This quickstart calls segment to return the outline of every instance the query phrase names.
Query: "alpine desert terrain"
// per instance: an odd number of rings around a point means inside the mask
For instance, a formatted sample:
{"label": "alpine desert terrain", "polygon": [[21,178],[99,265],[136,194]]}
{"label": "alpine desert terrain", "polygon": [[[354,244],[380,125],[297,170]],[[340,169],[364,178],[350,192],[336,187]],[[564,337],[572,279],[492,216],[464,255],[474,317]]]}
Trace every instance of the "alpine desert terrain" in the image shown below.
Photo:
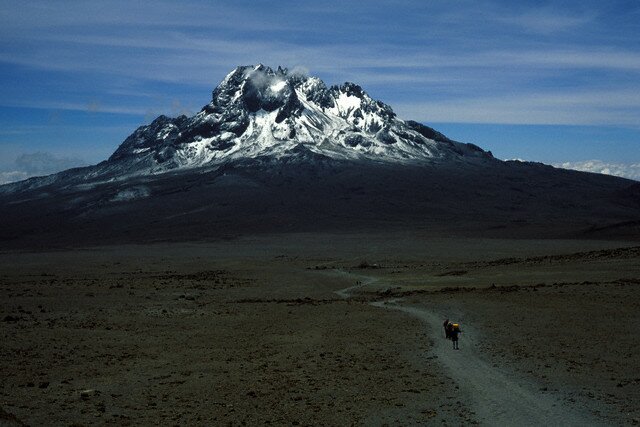
{"label": "alpine desert terrain", "polygon": [[[639,340],[640,309],[640,249],[635,241],[532,239],[436,238],[408,232],[327,235],[320,233],[264,235],[203,243],[120,245],[48,251],[6,251],[0,254],[1,418],[3,425],[277,424],[456,425],[634,425],[640,417]],[[463,331],[458,352],[443,336],[442,322],[446,318],[459,322]]]}

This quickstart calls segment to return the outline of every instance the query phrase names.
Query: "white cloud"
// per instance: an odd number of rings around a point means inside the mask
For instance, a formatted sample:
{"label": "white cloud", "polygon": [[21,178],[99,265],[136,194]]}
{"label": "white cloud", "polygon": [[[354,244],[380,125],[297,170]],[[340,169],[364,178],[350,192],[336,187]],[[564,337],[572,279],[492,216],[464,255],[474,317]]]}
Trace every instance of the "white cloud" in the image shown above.
{"label": "white cloud", "polygon": [[448,7],[446,12],[440,14],[438,20],[461,27],[470,29],[477,32],[490,26],[495,27],[509,27],[513,30],[522,31],[526,34],[541,34],[546,35],[574,30],[593,24],[597,17],[598,12],[587,5],[572,5],[568,9],[557,2],[547,5],[542,4],[526,5],[516,2],[507,2],[508,6],[501,2],[477,0],[465,1],[458,1],[454,2],[458,7]]}
{"label": "white cloud", "polygon": [[550,93],[506,93],[499,96],[490,96],[458,97],[451,99],[409,103],[393,102],[392,106],[400,117],[419,121],[442,122],[557,125],[609,125],[613,123],[620,125],[632,126],[638,124],[638,112],[640,108],[640,99],[633,92],[615,90],[607,91],[556,92]]}
{"label": "white cloud", "polygon": [[499,22],[514,25],[520,27],[525,30],[530,32],[547,34],[556,32],[560,32],[574,29],[588,24],[593,18],[589,16],[575,16],[558,14],[557,11],[548,11],[536,10],[513,16],[499,16],[495,18]]}
{"label": "white cloud", "polygon": [[85,164],[82,160],[75,158],[58,157],[48,152],[39,151],[39,152],[21,154],[16,158],[15,163],[19,170],[31,174],[49,174]]}
{"label": "white cloud", "polygon": [[640,54],[634,51],[614,50],[610,48],[585,47],[580,49],[575,48],[520,51],[499,51],[483,54],[492,65],[531,66],[545,68],[585,68],[619,70],[636,71],[640,70]]}
{"label": "white cloud", "polygon": [[[247,41],[189,35],[178,32],[164,34],[151,32],[143,34],[103,35],[78,35],[73,33],[55,36],[61,44],[57,49],[25,49],[0,53],[0,61],[36,68],[67,72],[108,75],[115,78],[197,85],[211,89],[233,66],[261,62],[271,66],[303,64],[331,84],[350,80],[362,85],[372,93],[371,86],[385,87],[388,92],[393,88],[403,95],[401,101],[385,99],[400,112],[410,110],[404,117],[428,121],[488,123],[589,125],[637,125],[640,100],[635,94],[640,90],[636,80],[595,81],[591,86],[564,87],[561,92],[531,95],[525,92],[539,88],[528,83],[541,78],[552,79],[570,70],[604,70],[608,72],[635,73],[640,72],[640,52],[600,49],[591,47],[542,49],[535,47],[525,50],[502,49],[471,52],[439,52],[436,46],[415,50],[399,49],[394,45],[337,43],[306,46],[280,40]],[[5,98],[1,103],[6,106],[46,106],[57,109],[90,110],[138,115],[144,114],[149,107],[127,101],[118,103],[85,103],[28,97],[17,99]],[[102,46],[106,46],[109,53],[104,56]],[[439,102],[434,93],[447,101]],[[419,98],[429,101],[420,104]],[[413,88],[409,95],[406,88]]]}
{"label": "white cloud", "polygon": [[[261,62],[274,67],[304,65],[331,84],[350,80],[362,85],[376,98],[375,88],[382,88],[386,100],[404,117],[427,121],[485,123],[637,126],[640,109],[638,75],[640,71],[640,51],[631,43],[597,36],[602,24],[598,11],[586,5],[572,7],[509,5],[494,1],[412,2],[391,8],[411,10],[413,17],[421,16],[430,22],[417,32],[411,25],[400,26],[392,19],[376,20],[376,36],[364,37],[372,18],[350,23],[348,34],[340,23],[345,14],[363,12],[359,3],[298,5],[291,12],[291,19],[280,19],[283,9],[223,5],[194,1],[183,3],[115,0],[107,4],[91,2],[33,0],[17,7],[0,9],[0,36],[7,46],[0,49],[0,61],[29,68],[92,77],[115,96],[114,82],[131,81],[138,91],[156,82],[196,86],[208,91],[235,66]],[[2,97],[1,105],[8,106],[109,112],[143,116],[150,107],[126,98],[99,102],[49,97],[42,90],[38,92]],[[530,96],[531,91],[551,91],[555,88],[562,92]],[[144,93],[130,90],[124,96],[140,98]],[[150,110],[170,113],[168,104]],[[161,85],[157,92],[146,95],[161,98]],[[184,109],[193,110],[202,105],[198,102]],[[582,37],[566,37],[571,30]],[[558,33],[563,37],[551,39],[549,35]],[[323,25],[329,20],[337,25]]]}
{"label": "white cloud", "polygon": [[598,160],[587,160],[589,161],[555,163],[553,166],[560,168],[611,175],[627,178],[640,181],[640,163],[609,163]]}
{"label": "white cloud", "polygon": [[23,180],[28,178],[30,176],[26,172],[20,171],[0,171],[0,185]]}
{"label": "white cloud", "polygon": [[87,163],[78,158],[58,157],[50,153],[41,151],[32,153],[24,153],[18,156],[8,170],[0,171],[0,185],[26,179],[33,176],[44,176],[75,167],[87,165]]}

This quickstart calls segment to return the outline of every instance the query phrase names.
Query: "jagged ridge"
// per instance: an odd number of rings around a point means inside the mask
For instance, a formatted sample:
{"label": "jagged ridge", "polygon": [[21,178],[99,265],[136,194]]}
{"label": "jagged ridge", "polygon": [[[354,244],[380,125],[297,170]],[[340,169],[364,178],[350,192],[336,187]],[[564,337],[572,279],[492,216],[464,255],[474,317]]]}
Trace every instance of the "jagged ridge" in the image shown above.
{"label": "jagged ridge", "polygon": [[212,94],[212,101],[193,117],[182,116],[175,118],[160,116],[149,125],[141,127],[125,140],[108,161],[128,159],[153,172],[185,167],[197,167],[245,157],[271,156],[276,158],[294,155],[303,147],[308,151],[333,158],[412,162],[464,156],[490,158],[490,154],[473,145],[454,142],[435,130],[413,121],[404,121],[397,118],[391,107],[370,97],[361,87],[353,83],[328,87],[318,78],[310,77],[278,67],[276,71],[263,65],[238,67],[226,76]]}
{"label": "jagged ridge", "polygon": [[25,181],[0,186],[0,193],[23,191],[55,184],[65,186],[127,179],[136,176],[155,175],[168,172],[199,168],[216,168],[226,163],[253,160],[265,162],[286,162],[369,161],[389,163],[481,162],[493,158],[491,154],[474,145],[455,142],[431,128],[414,121],[404,121],[398,118],[390,106],[372,98],[359,86],[350,82],[329,87],[320,79],[278,67],[275,71],[261,64],[256,66],[240,66],[230,72],[212,92],[212,100],[192,117],[182,116],[172,118],[162,115],[149,124],[136,129],[107,160],[95,166],[70,170],[46,177],[31,178]]}

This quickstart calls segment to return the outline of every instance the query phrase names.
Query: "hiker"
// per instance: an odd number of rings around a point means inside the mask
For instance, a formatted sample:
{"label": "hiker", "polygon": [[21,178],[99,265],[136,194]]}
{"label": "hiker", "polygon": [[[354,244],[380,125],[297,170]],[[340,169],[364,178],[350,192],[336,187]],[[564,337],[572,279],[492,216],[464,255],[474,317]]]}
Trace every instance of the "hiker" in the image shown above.
{"label": "hiker", "polygon": [[450,324],[452,325],[450,333],[450,336],[453,343],[453,349],[455,350],[459,350],[458,343],[459,335],[462,331],[460,329],[459,324],[455,323],[457,324]]}
{"label": "hiker", "polygon": [[449,321],[446,326],[445,329],[445,334],[447,339],[451,339],[452,338],[453,324],[453,323]]}
{"label": "hiker", "polygon": [[449,332],[448,328],[450,321],[449,323],[449,319],[445,319],[443,326],[445,334],[445,338],[449,339]]}

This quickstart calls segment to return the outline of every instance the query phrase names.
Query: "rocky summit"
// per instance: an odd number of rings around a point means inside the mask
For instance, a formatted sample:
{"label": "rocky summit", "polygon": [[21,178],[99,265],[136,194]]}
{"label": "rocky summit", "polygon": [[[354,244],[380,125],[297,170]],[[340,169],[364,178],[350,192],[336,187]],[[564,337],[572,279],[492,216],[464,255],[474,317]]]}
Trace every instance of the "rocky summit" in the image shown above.
{"label": "rocky summit", "polygon": [[477,146],[454,141],[426,125],[397,117],[390,106],[370,97],[358,84],[348,83],[328,87],[321,79],[297,72],[257,65],[236,67],[213,91],[211,101],[192,117],[160,117],[134,131],[107,160],[95,165],[0,186],[0,241],[6,245],[50,245],[204,239],[264,232],[368,230],[381,227],[437,234],[573,237],[640,236],[640,189],[635,182],[619,178],[557,169],[541,164],[499,160]]}
{"label": "rocky summit", "polygon": [[404,121],[397,117],[390,106],[372,98],[357,84],[348,82],[329,87],[320,79],[279,67],[275,70],[260,64],[256,66],[239,66],[229,73],[213,91],[211,101],[192,117],[182,116],[172,118],[162,115],[149,124],[136,129],[105,162],[89,167],[0,187],[0,192],[20,191],[61,182],[67,183],[126,179],[134,176],[151,175],[187,169],[218,167],[223,164],[238,160],[257,159],[263,161],[309,162],[327,160],[371,161],[412,164],[462,161],[469,162],[494,158],[491,154],[474,145],[453,141],[434,129],[414,121]]}
{"label": "rocky summit", "polygon": [[108,162],[127,161],[138,164],[138,170],[153,173],[180,168],[190,168],[218,164],[232,159],[267,157],[271,158],[298,157],[304,154],[339,159],[354,159],[393,162],[416,162],[464,157],[490,157],[490,154],[470,144],[456,143],[430,128],[416,122],[400,120],[388,105],[373,99],[359,86],[353,83],[327,87],[322,80],[279,67],[276,71],[263,65],[238,67],[226,76],[213,92],[211,102],[192,117],[181,116],[176,118],[160,116],[149,125],[138,128],[110,158]]}

